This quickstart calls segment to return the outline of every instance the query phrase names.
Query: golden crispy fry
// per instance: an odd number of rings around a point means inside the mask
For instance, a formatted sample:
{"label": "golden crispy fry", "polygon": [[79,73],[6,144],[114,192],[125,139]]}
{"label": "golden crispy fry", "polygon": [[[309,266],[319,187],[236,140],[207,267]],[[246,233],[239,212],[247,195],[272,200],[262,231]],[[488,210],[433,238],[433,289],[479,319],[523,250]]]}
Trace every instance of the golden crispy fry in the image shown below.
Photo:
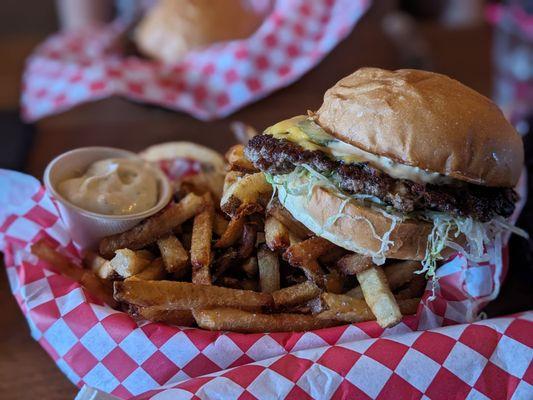
{"label": "golden crispy fry", "polygon": [[331,293],[338,294],[342,293],[344,288],[344,281],[342,276],[335,270],[331,270],[328,274],[325,275],[325,285],[326,291]]}
{"label": "golden crispy fry", "polygon": [[283,254],[283,258],[293,266],[301,268],[309,279],[313,280],[319,287],[324,287],[324,272],[316,260],[321,255],[337,247],[330,242],[322,238],[316,236],[290,246]]}
{"label": "golden crispy fry", "polygon": [[240,259],[244,259],[248,258],[252,255],[254,251],[256,246],[257,236],[257,225],[252,223],[246,223],[244,226],[240,245],[238,251],[238,256]]}
{"label": "golden crispy fry", "polygon": [[376,317],[378,323],[382,328],[390,327],[398,323],[402,317],[399,307],[388,285],[387,279],[381,267],[372,267],[356,274],[358,280],[360,284],[366,302]]}
{"label": "golden crispy fry", "polygon": [[244,172],[234,171],[229,171],[226,175],[225,177],[223,189],[223,193],[226,193],[232,185],[245,175],[245,173]]}
{"label": "golden crispy fry", "polygon": [[250,173],[258,172],[258,169],[254,166],[252,162],[245,157],[244,152],[244,147],[241,143],[233,146],[226,152],[225,157],[229,165],[231,170],[236,171],[240,171]]}
{"label": "golden crispy fry", "polygon": [[133,317],[140,317],[146,320],[157,322],[162,322],[180,326],[195,326],[195,321],[191,311],[189,310],[166,309],[162,307],[155,306],[147,307],[142,307],[131,305],[128,311]]}
{"label": "golden crispy fry", "polygon": [[161,212],[145,220],[128,231],[105,238],[100,242],[99,251],[102,256],[108,258],[113,257],[115,251],[122,248],[128,248],[132,250],[138,250],[152,243],[171,232],[174,228],[178,226],[195,215],[200,211],[203,205],[203,199],[195,194],[189,194],[178,203],[171,205]]}
{"label": "golden crispy fry", "polygon": [[423,294],[425,288],[427,283],[427,281],[423,275],[415,275],[411,281],[408,286],[399,291],[395,295],[395,299],[407,299],[419,297]]}
{"label": "golden crispy fry", "polygon": [[211,276],[210,267],[212,260],[211,240],[213,231],[214,209],[213,203],[209,194],[204,195],[204,210],[194,217],[191,245],[192,283],[211,285]]}
{"label": "golden crispy fry", "polygon": [[307,280],[306,282],[281,289],[274,292],[272,294],[276,308],[282,308],[300,305],[316,297],[320,294],[321,290],[313,283]]}
{"label": "golden crispy fry", "polygon": [[[335,319],[346,322],[361,322],[376,319],[370,308],[363,299],[356,299],[349,296],[327,293],[321,295],[322,304],[313,311],[319,312],[315,317],[322,319]],[[419,303],[420,299],[414,299],[398,300],[398,305],[402,314],[407,315],[415,314]]]}
{"label": "golden crispy fry", "polygon": [[284,254],[284,258],[292,265],[296,266],[303,263],[307,260],[315,260],[322,255],[336,248],[336,245],[318,236],[314,236],[295,245],[289,247]]}
{"label": "golden crispy fry", "polygon": [[364,299],[363,293],[361,287],[362,286],[356,286],[345,293],[345,295],[349,296],[356,299]]}
{"label": "golden crispy fry", "polygon": [[337,263],[337,267],[340,272],[345,275],[354,275],[360,272],[373,266],[374,264],[372,261],[371,257],[364,256],[356,253],[352,253],[345,256],[340,259]]}
{"label": "golden crispy fry", "polygon": [[280,287],[280,279],[279,262],[277,254],[265,247],[260,247],[257,252],[257,256],[259,272],[259,284],[262,292],[271,293],[279,289]]}
{"label": "golden crispy fry", "polygon": [[237,242],[242,235],[245,219],[244,217],[239,217],[237,218],[232,218],[229,223],[226,230],[224,232],[215,244],[215,248],[226,248],[231,246]]}
{"label": "golden crispy fry", "polygon": [[244,272],[249,278],[253,278],[257,276],[258,272],[258,262],[256,257],[250,257],[242,263],[241,268]]}
{"label": "golden crispy fry", "polygon": [[340,247],[336,247],[336,248],[322,255],[318,259],[321,265],[331,266],[335,266],[339,260],[340,259],[347,254],[348,251]]}
{"label": "golden crispy fry", "polygon": [[213,229],[214,233],[218,236],[221,237],[227,229],[229,222],[230,221],[226,220],[224,216],[218,212],[216,212],[215,215]]}
{"label": "golden crispy fry", "polygon": [[303,238],[307,238],[313,236],[313,233],[300,222],[293,217],[287,209],[283,207],[277,198],[273,198],[268,205],[267,214],[273,216],[279,221],[291,232],[298,237]]}
{"label": "golden crispy fry", "polygon": [[93,252],[87,252],[84,257],[84,263],[86,267],[95,273],[99,278],[104,279],[112,279],[116,274],[116,273],[111,265],[110,261],[104,259],[97,254]]}
{"label": "golden crispy fry", "polygon": [[355,299],[351,297],[343,295],[327,293],[322,293],[321,298],[325,310],[318,314],[316,318],[333,319],[348,322],[361,322],[371,320],[375,320],[375,317],[365,301],[361,299]]}
{"label": "golden crispy fry", "polygon": [[191,309],[221,307],[230,307],[253,311],[258,311],[263,308],[272,306],[273,302],[272,295],[265,293],[261,293],[245,290],[238,290],[209,285],[200,285],[186,282],[129,280],[124,282],[114,281],[114,293],[115,299],[141,306],[159,306],[171,309]]}
{"label": "golden crispy fry", "polygon": [[420,303],[421,298],[410,298],[408,299],[397,299],[400,310],[403,315],[412,315],[417,313],[418,307]]}
{"label": "golden crispy fry", "polygon": [[385,266],[383,269],[389,283],[391,290],[395,290],[413,279],[417,275],[413,273],[422,268],[420,261],[404,261]]}
{"label": "golden crispy fry", "polygon": [[311,330],[323,328],[338,325],[339,323],[335,321],[314,318],[313,316],[300,314],[258,314],[230,308],[217,308],[208,310],[194,310],[193,314],[199,327],[211,330],[227,330],[246,333],[275,332],[293,331],[295,332]]}
{"label": "golden crispy fry", "polygon": [[166,272],[162,258],[159,257],[155,259],[145,268],[140,272],[126,279],[154,280],[159,280],[165,278]]}
{"label": "golden crispy fry", "polygon": [[222,256],[218,257],[214,264],[212,275],[212,281],[215,282],[227,271],[238,263],[239,259],[237,250],[232,249],[227,250]]}
{"label": "golden crispy fry", "polygon": [[91,272],[85,271],[81,278],[79,283],[84,287],[95,297],[105,303],[114,308],[118,305],[117,304],[113,297],[112,287],[110,281],[103,280],[98,277]]}
{"label": "golden crispy fry", "polygon": [[41,240],[31,246],[31,251],[35,256],[52,264],[55,270],[57,270],[60,274],[70,278],[80,283],[81,278],[85,271],[76,265],[67,257],[48,246],[43,240]]}
{"label": "golden crispy fry", "polygon": [[158,240],[157,242],[165,268],[168,272],[177,273],[183,275],[187,270],[189,257],[185,249],[177,237],[172,234]]}
{"label": "golden crispy fry", "polygon": [[265,232],[265,240],[268,247],[273,251],[283,250],[291,245],[290,239],[289,232],[285,226],[278,220],[272,216],[267,216],[265,220],[265,224],[264,228]]}
{"label": "golden crispy fry", "polygon": [[31,246],[31,251],[35,256],[52,264],[59,273],[79,283],[83,286],[96,298],[113,307],[117,305],[113,297],[109,286],[91,271],[82,269],[73,263],[65,256],[48,246],[45,242],[41,240]]}
{"label": "golden crispy fry", "polygon": [[243,279],[240,283],[243,290],[259,291],[258,284],[258,283],[256,280],[252,279]]}
{"label": "golden crispy fry", "polygon": [[[387,279],[390,289],[393,291],[419,276],[413,273],[421,268],[420,262],[416,261],[404,261],[385,266],[383,270]],[[358,286],[345,293],[345,294],[355,298],[363,299],[362,287]],[[416,297],[421,294],[414,290],[405,293],[401,298],[409,298]],[[422,284],[419,281],[419,286],[415,286],[418,287]]]}
{"label": "golden crispy fry", "polygon": [[264,173],[259,172],[253,174],[245,175],[239,178],[224,191],[221,201],[220,207],[226,214],[232,217],[247,215],[262,211],[270,199],[272,192],[272,186],[266,180]]}
{"label": "golden crispy fry", "polygon": [[111,259],[110,263],[115,272],[120,276],[124,278],[127,278],[139,273],[151,263],[153,256],[148,252],[144,250],[135,251],[128,249],[119,249],[115,251],[115,256]]}

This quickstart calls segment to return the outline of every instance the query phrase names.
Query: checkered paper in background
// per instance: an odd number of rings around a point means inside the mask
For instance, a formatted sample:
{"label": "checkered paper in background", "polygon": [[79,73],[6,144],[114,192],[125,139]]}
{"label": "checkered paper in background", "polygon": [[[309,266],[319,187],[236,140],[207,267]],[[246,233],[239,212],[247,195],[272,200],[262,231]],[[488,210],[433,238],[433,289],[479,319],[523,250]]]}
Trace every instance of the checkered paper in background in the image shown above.
{"label": "checkered paper in background", "polygon": [[374,321],[300,333],[245,334],[214,332],[193,328],[180,328],[158,323],[136,322],[128,315],[101,304],[78,284],[54,272],[54,267],[37,259],[29,253],[29,244],[43,238],[65,253],[79,259],[78,253],[62,223],[53,202],[35,178],[17,172],[0,170],[0,241],[13,293],[28,321],[32,335],[49,354],[68,378],[78,386],[87,385],[122,398],[156,399],[177,398],[303,399],[308,398],[386,398],[532,399],[533,369],[533,312],[474,324],[456,325],[467,322],[475,316],[479,307],[491,298],[501,276],[491,263],[472,265],[457,255],[438,270],[441,284],[434,301],[429,301],[429,286],[415,316],[408,316],[394,328],[383,330]]}
{"label": "checkered paper in background", "polygon": [[28,60],[23,79],[22,112],[25,119],[31,121],[63,111],[81,103],[116,95],[185,112],[204,120],[223,117],[256,100],[295,81],[321,61],[351,30],[370,4],[370,0],[276,0],[272,11],[257,31],[247,39],[216,44],[199,51],[189,53],[179,64],[167,65],[134,57],[124,57],[116,44],[124,28],[119,23],[81,32],[56,34],[43,43]]}

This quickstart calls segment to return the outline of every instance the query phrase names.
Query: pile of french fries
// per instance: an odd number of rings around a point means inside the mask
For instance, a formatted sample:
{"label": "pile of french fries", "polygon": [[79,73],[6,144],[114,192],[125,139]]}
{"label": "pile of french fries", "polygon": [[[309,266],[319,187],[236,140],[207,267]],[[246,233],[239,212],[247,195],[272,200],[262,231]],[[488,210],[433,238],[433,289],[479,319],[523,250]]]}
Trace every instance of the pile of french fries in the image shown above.
{"label": "pile of french fries", "polygon": [[265,178],[244,156],[242,145],[235,145],[226,155],[229,167],[220,204],[211,194],[192,187],[176,195],[177,199],[162,211],[123,233],[104,238],[100,243],[98,253],[86,253],[83,269],[42,241],[33,245],[32,252],[40,258],[51,263],[61,273],[81,283],[96,297],[113,307],[121,308],[137,318],[183,326],[197,326],[205,329],[246,332],[305,331],[348,323],[375,320],[384,328],[398,324],[403,315],[415,314],[426,283],[424,277],[413,273],[421,268],[418,261],[390,261],[383,267],[374,265],[371,259],[342,249],[322,238],[315,236],[272,197],[272,188]]}

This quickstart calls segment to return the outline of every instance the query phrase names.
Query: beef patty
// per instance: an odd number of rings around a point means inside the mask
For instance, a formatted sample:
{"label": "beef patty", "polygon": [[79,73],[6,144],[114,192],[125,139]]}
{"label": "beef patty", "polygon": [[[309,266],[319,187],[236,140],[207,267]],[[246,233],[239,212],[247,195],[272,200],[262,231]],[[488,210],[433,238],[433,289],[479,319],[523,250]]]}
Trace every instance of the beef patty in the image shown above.
{"label": "beef patty", "polygon": [[347,163],[333,159],[324,152],[306,150],[296,144],[285,139],[277,139],[270,135],[262,134],[251,139],[245,149],[245,155],[259,170],[276,175],[290,173],[297,167],[305,164],[330,178],[340,189],[349,194],[362,194],[374,196],[403,213],[426,210],[438,211],[461,217],[469,217],[484,222],[488,221],[497,215],[508,217],[513,212],[518,196],[512,188],[493,188],[462,182],[458,185],[444,185],[422,184],[404,179],[396,179],[367,163]]}

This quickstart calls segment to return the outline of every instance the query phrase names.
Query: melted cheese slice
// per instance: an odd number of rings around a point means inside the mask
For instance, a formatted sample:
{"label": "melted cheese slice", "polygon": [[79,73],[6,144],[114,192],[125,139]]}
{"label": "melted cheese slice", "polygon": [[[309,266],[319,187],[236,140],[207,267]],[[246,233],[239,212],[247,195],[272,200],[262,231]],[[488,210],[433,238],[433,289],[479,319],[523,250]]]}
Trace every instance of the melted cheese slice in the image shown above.
{"label": "melted cheese slice", "polygon": [[343,142],[329,134],[313,121],[304,115],[282,121],[272,126],[265,131],[265,134],[269,134],[278,139],[285,139],[297,144],[304,149],[312,151],[319,150],[329,155],[334,159],[343,161],[346,163],[356,163],[367,162],[378,169],[397,179],[406,179],[420,183],[443,184],[449,184],[453,183],[453,179],[437,173],[410,166],[395,162],[387,157],[375,155],[347,143]]}

